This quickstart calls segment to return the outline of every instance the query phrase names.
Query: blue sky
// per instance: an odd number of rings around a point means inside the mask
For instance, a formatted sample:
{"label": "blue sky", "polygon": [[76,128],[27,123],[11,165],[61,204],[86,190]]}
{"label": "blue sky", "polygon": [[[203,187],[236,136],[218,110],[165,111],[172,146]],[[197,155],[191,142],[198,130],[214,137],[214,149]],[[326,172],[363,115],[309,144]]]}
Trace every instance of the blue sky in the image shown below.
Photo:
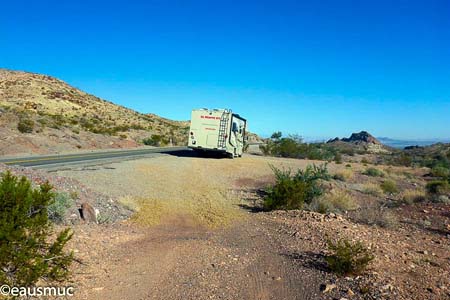
{"label": "blue sky", "polygon": [[330,1],[66,1],[8,1],[2,4],[0,15],[0,67],[52,75],[88,92],[142,112],[152,112],[169,118],[182,120],[189,119],[191,108],[206,107],[228,107],[246,117],[252,131],[266,136],[277,130],[287,133],[295,133],[312,138],[347,136],[352,132],[366,130],[378,136],[408,139],[450,138],[450,1]]}

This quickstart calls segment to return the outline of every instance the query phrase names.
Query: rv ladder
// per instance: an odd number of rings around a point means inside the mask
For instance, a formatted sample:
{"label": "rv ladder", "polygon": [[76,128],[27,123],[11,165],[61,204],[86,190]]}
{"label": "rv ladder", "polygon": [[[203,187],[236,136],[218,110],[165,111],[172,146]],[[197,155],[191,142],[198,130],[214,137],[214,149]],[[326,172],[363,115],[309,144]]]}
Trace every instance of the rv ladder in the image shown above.
{"label": "rv ladder", "polygon": [[221,148],[226,148],[226,132],[228,123],[228,119],[230,114],[226,111],[224,111],[221,117],[219,128],[218,139],[218,147]]}

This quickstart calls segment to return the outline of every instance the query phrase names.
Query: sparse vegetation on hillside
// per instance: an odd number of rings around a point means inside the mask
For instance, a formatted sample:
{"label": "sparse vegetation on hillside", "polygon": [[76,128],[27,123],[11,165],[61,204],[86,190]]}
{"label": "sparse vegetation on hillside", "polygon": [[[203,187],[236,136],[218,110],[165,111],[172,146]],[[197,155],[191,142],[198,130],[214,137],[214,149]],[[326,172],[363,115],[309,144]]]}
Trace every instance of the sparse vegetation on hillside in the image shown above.
{"label": "sparse vegetation on hillside", "polygon": [[53,234],[51,224],[48,218],[48,206],[52,204],[55,196],[52,192],[52,187],[48,184],[41,185],[39,189],[33,190],[29,181],[24,177],[19,179],[8,172],[3,174],[0,185],[0,283],[12,286],[31,286],[40,280],[44,280],[48,282],[64,280],[69,274],[68,268],[72,261],[72,254],[64,252],[65,246],[72,236],[69,229],[64,230],[57,234],[56,238],[52,238]]}
{"label": "sparse vegetation on hillside", "polygon": [[[65,136],[69,138],[68,129],[78,136],[74,136],[72,148],[82,145],[81,141],[85,140],[85,145],[91,145],[96,134],[108,137],[118,137],[114,141],[120,142],[125,133],[127,133],[127,139],[135,141],[135,146],[145,138],[152,135],[160,135],[166,140],[171,140],[174,144],[183,145],[187,144],[189,122],[172,121],[152,114],[143,114],[112,103],[81,91],[53,77],[37,74],[0,69],[0,109],[4,112],[0,117],[0,123],[14,124],[19,132],[45,136],[49,130],[55,135],[54,129],[66,132]],[[24,138],[31,139],[31,135]],[[82,133],[88,133],[89,137]]]}

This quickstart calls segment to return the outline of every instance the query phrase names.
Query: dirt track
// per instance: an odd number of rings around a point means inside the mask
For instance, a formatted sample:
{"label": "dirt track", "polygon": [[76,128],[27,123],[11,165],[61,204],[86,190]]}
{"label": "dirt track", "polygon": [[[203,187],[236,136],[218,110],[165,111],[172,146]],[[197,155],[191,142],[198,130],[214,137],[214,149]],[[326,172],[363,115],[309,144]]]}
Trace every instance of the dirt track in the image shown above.
{"label": "dirt track", "polygon": [[[161,157],[109,165],[107,169],[102,168],[59,172],[64,175],[76,177],[97,190],[115,196],[128,196],[173,202],[164,213],[161,224],[150,227],[143,227],[132,223],[113,225],[113,227],[82,226],[81,232],[75,236],[74,246],[85,265],[78,266],[73,279],[78,291],[75,299],[313,299],[319,298],[320,278],[305,277],[303,272],[293,265],[292,260],[281,253],[282,248],[270,220],[261,215],[250,213],[238,207],[237,197],[230,192],[243,182],[249,184],[266,180],[270,170],[266,162],[262,163],[256,158],[244,158],[234,172],[230,172],[234,162],[230,160],[205,160],[198,158]],[[180,201],[203,205],[208,197],[217,197],[222,206],[213,206],[206,212],[182,213],[186,208]],[[223,219],[228,224],[211,229],[208,225],[222,224]]]}
{"label": "dirt track", "polygon": [[[130,227],[120,234],[126,234],[129,229],[132,235],[138,232],[139,238],[124,242],[115,247],[106,243],[104,251],[109,252],[109,259],[94,257],[86,260],[88,270],[86,275],[76,274],[75,279],[79,292],[74,299],[287,299],[318,299],[320,281],[305,277],[300,278],[301,273],[291,261],[279,253],[279,247],[262,220],[251,221],[247,219],[239,222],[229,228],[212,232],[192,225],[189,221],[182,218],[150,229],[132,231]],[[99,233],[91,231],[94,237]],[[79,270],[86,272],[86,266]]]}

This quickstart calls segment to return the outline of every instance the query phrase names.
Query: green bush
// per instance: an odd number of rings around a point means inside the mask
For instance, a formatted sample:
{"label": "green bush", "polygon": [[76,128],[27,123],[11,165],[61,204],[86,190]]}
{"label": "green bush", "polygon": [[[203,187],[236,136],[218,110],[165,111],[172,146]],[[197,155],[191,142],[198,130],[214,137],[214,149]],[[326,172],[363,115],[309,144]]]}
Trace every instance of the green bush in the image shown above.
{"label": "green bush", "polygon": [[381,170],[371,167],[369,168],[367,168],[362,174],[373,177],[383,177],[386,175]]}
{"label": "green bush", "polygon": [[430,181],[430,182],[426,184],[426,190],[428,194],[433,195],[444,195],[448,193],[450,193],[450,185],[447,181],[441,180],[433,180],[435,181]]}
{"label": "green bush", "polygon": [[308,165],[304,171],[300,169],[293,176],[291,170],[282,170],[272,167],[276,180],[276,184],[267,190],[267,195],[264,200],[264,206],[266,210],[287,209],[301,209],[305,203],[309,204],[315,198],[323,194],[323,189],[319,182],[320,179],[325,180],[331,179],[325,164],[321,166]]}
{"label": "green bush", "polygon": [[345,176],[341,173],[337,173],[333,175],[333,179],[340,181],[346,181],[346,180]]}
{"label": "green bush", "polygon": [[34,127],[34,121],[30,119],[22,119],[18,122],[17,129],[22,133],[30,133],[33,131]]}
{"label": "green bush", "polygon": [[3,174],[0,184],[0,283],[12,286],[31,286],[41,279],[47,282],[56,281],[62,281],[68,277],[68,268],[72,261],[72,253],[68,254],[63,249],[72,236],[69,229],[64,230],[57,234],[55,239],[51,239],[54,235],[48,216],[48,207],[54,200],[55,195],[51,192],[52,188],[48,183],[41,185],[39,189],[31,189],[31,183],[24,177],[19,179],[8,172]]}
{"label": "green bush", "polygon": [[64,219],[64,217],[68,209],[72,206],[74,201],[70,195],[66,193],[56,193],[54,201],[48,205],[48,211],[49,219],[54,222],[57,223],[62,223]]}
{"label": "green bush", "polygon": [[302,138],[297,135],[291,135],[288,137],[282,137],[282,132],[275,132],[267,142],[266,145],[260,145],[260,148],[264,155],[268,155],[280,157],[285,157],[303,159],[325,160],[330,161],[334,160],[339,163],[342,158],[338,150],[338,149],[324,143],[304,143]]}
{"label": "green bush", "polygon": [[328,249],[331,253],[325,258],[329,268],[334,272],[340,275],[358,274],[365,270],[367,266],[374,258],[373,254],[371,254],[367,248],[360,242],[351,243],[348,239],[342,239],[334,243],[332,241],[328,241]]}
{"label": "green bush", "polygon": [[380,184],[380,188],[382,189],[384,193],[390,193],[394,194],[399,192],[397,185],[394,181],[390,180],[385,180]]}
{"label": "green bush", "polygon": [[442,166],[436,166],[432,168],[431,171],[432,176],[437,177],[446,178],[450,176],[450,169],[447,168]]}
{"label": "green bush", "polygon": [[338,152],[336,153],[335,154],[334,160],[336,164],[342,164],[342,155]]}
{"label": "green bush", "polygon": [[158,147],[167,144],[167,141],[160,135],[153,135],[149,138],[143,139],[143,141],[142,141],[145,145]]}

